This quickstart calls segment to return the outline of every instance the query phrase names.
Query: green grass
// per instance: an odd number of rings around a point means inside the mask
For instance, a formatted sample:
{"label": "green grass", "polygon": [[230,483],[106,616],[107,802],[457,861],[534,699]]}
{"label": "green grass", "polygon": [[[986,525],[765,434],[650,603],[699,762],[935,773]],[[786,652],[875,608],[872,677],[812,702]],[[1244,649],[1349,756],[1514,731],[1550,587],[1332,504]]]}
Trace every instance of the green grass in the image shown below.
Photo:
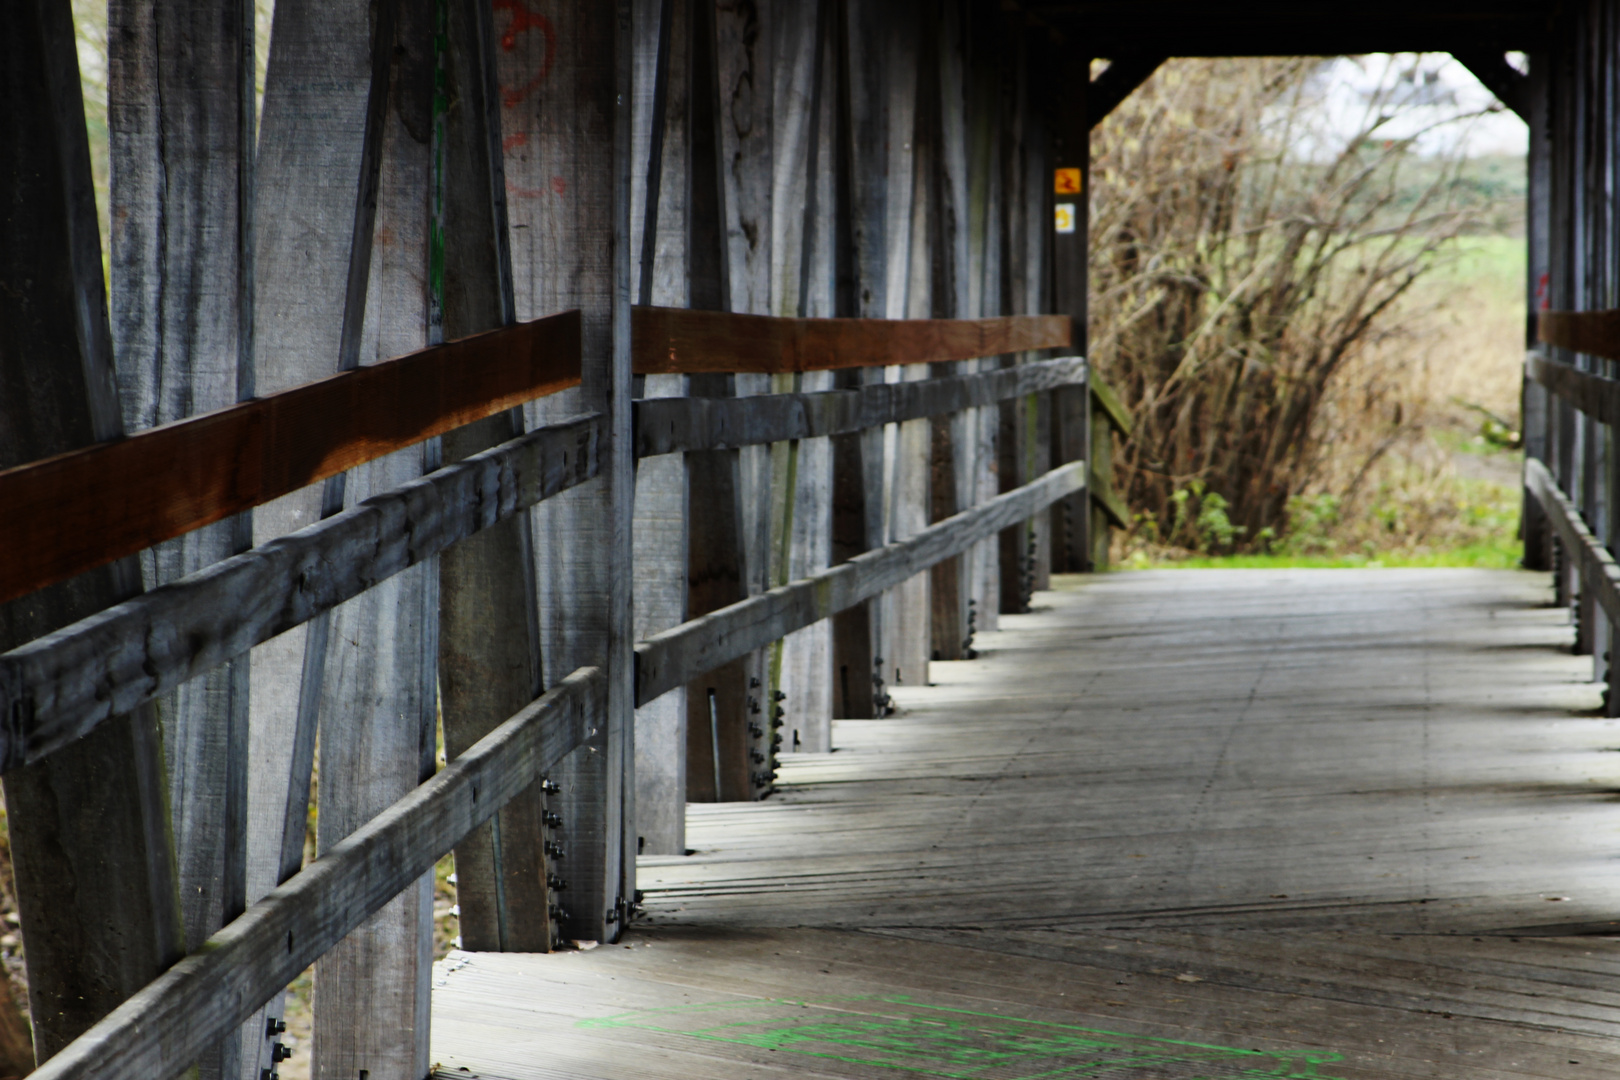
{"label": "green grass", "polygon": [[1518,568],[1522,555],[1522,548],[1517,538],[1469,545],[1448,550],[1407,553],[1383,553],[1375,557],[1358,554],[1328,555],[1258,555],[1196,556],[1178,560],[1151,561],[1145,558],[1130,558],[1121,569],[1238,569],[1470,567],[1502,569]]}

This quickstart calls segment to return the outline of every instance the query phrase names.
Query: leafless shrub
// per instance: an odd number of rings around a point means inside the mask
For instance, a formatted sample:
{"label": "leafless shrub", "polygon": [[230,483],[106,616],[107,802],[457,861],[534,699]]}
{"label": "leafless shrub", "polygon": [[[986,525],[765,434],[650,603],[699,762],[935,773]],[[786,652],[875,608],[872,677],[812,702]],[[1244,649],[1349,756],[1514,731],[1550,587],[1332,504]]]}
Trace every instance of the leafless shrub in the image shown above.
{"label": "leafless shrub", "polygon": [[[1414,134],[1389,135],[1400,94],[1410,89],[1412,68],[1393,64],[1366,98],[1364,115],[1346,138],[1321,122],[1314,79],[1321,60],[1175,60],[1148,81],[1093,135],[1091,359],[1133,410],[1137,431],[1119,451],[1119,480],[1148,540],[1206,552],[1261,549],[1288,530],[1290,503],[1326,479],[1339,503],[1353,502],[1388,452],[1413,432],[1415,421],[1405,406],[1401,342],[1414,311],[1407,294],[1479,212],[1455,198],[1456,161],[1416,155]],[[1354,366],[1356,386],[1342,378]]]}

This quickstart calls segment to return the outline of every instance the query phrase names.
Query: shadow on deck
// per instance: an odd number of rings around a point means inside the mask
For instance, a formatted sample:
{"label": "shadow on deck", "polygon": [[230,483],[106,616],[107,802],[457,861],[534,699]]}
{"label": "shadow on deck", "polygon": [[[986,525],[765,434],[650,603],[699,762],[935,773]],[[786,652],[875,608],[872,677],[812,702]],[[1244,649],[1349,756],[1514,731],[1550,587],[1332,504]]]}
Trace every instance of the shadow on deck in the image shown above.
{"label": "shadow on deck", "polygon": [[1554,650],[1572,635],[1541,574],[1471,570],[1150,571],[1066,580],[980,643],[981,660],[934,665],[935,686],[900,691],[898,718],[837,723],[834,754],[785,758],[781,793],[767,803],[691,806],[688,856],[641,860],[647,914],[620,945],[549,955],[451,954],[435,974],[433,1055],[445,1075],[502,1077],[1032,1077],[1598,1077],[1620,1068],[1620,949],[1608,930],[1620,931],[1619,722],[1598,717],[1589,660]]}

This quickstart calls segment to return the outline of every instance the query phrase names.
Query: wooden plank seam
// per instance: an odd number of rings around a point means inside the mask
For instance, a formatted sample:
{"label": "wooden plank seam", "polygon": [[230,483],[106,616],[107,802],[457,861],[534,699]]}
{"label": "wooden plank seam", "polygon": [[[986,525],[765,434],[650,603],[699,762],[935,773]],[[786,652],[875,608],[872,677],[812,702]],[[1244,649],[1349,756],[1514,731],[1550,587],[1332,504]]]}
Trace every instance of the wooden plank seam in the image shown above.
{"label": "wooden plank seam", "polygon": [[426,781],[260,901],[33,1072],[36,1080],[125,1080],[178,1074],[223,1034],[249,1018],[257,1008],[424,873],[461,840],[593,735],[605,708],[606,679],[599,668],[585,666],[512,717]]}
{"label": "wooden plank seam", "polygon": [[349,599],[459,541],[597,475],[606,421],[598,414],[587,414],[536,430],[361,503],[327,519],[86,618],[0,656],[0,772],[37,761],[114,715],[122,714]]}

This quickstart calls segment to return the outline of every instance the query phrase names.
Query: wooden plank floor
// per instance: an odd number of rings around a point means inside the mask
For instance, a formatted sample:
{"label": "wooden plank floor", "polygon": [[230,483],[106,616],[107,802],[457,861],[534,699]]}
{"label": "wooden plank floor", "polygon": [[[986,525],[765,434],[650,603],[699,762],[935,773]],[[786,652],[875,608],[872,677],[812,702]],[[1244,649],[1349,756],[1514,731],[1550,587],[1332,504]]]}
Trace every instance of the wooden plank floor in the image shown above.
{"label": "wooden plank floor", "polygon": [[1620,1067],[1620,783],[1620,723],[1601,718],[1589,659],[1569,656],[1570,630],[1542,575],[1474,570],[1143,571],[1060,581],[1033,612],[980,639],[979,661],[934,665],[935,686],[899,689],[899,717],[836,723],[834,754],[788,758],[780,794],[764,804],[692,807],[688,856],[641,860],[647,913],[622,945],[543,956],[452,953],[436,973],[433,1053],[446,1075],[501,1078],[1104,1077],[1520,1078],[1612,1076]]}

